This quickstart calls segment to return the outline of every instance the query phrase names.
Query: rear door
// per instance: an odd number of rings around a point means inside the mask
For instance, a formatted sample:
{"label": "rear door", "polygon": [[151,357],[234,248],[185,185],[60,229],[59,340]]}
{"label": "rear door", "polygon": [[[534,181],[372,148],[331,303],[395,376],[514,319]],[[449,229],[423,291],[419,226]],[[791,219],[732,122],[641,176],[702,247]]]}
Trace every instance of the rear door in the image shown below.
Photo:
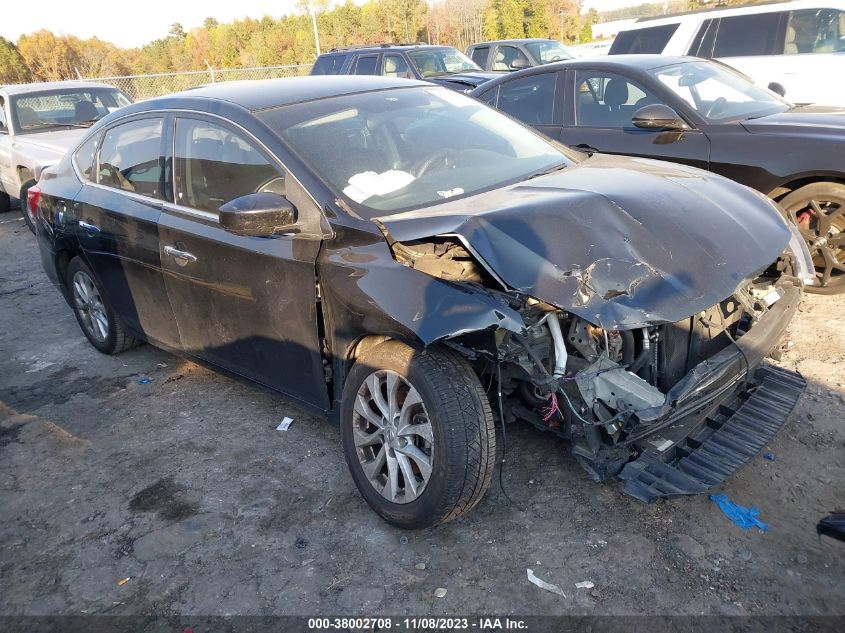
{"label": "rear door", "polygon": [[19,192],[14,191],[13,167],[11,157],[11,151],[12,139],[9,129],[9,120],[6,113],[6,106],[4,97],[0,96],[0,190],[4,191],[16,198]]}
{"label": "rear door", "polygon": [[84,184],[73,205],[70,216],[77,218],[77,238],[85,256],[106,292],[113,308],[129,328],[166,347],[179,347],[179,337],[162,276],[157,224],[164,200],[163,131],[166,118],[163,114],[139,116],[117,123],[92,139],[79,150],[77,157],[93,158],[93,164],[83,167],[82,177]]}
{"label": "rear door", "polygon": [[[718,59],[748,75],[759,85],[766,87],[772,82],[784,83],[786,75],[780,66],[785,44],[786,12],[767,12],[761,13],[724,17],[715,21],[715,31],[711,28],[700,48],[699,56]],[[712,34],[712,52],[708,45]]]}
{"label": "rear door", "polygon": [[[161,251],[167,288],[181,333],[183,348],[192,355],[327,410],[329,405],[318,334],[315,260],[321,243],[319,210],[304,190],[249,133],[217,118],[194,115],[178,115],[173,130],[173,173],[174,203],[165,205],[160,221]],[[218,208],[225,202],[256,191],[269,191],[286,196],[298,211],[301,232],[271,237],[243,237],[226,232],[218,223]]]}
{"label": "rear door", "polygon": [[507,81],[479,96],[479,99],[531,126],[548,136],[555,139],[559,137],[562,118],[561,79],[565,73],[556,71],[534,73]]}
{"label": "rear door", "polygon": [[622,73],[580,68],[567,71],[567,86],[571,89],[565,100],[565,124],[559,140],[577,149],[606,153],[632,155],[673,161],[707,169],[710,151],[710,140],[701,131],[694,129],[682,132],[640,129],[632,124],[632,115],[643,105],[666,102],[656,91],[644,87],[642,83]]}

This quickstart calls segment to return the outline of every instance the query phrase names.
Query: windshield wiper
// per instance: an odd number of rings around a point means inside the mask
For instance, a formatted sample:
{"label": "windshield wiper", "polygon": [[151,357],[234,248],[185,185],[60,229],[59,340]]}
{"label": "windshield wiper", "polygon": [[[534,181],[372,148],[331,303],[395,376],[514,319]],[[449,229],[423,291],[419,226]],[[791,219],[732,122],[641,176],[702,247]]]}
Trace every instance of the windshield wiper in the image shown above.
{"label": "windshield wiper", "polygon": [[566,162],[562,162],[546,169],[533,173],[524,178],[524,180],[528,180],[556,172],[561,171],[569,166]]}

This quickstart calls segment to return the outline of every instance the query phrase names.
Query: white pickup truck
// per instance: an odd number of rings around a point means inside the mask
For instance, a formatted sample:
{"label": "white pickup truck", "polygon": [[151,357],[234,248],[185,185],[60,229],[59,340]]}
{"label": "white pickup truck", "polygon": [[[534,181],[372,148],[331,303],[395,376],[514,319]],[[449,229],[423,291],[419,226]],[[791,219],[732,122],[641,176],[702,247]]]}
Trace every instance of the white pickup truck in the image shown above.
{"label": "white pickup truck", "polygon": [[[21,200],[24,208],[28,189],[38,180],[43,169],[59,162],[66,152],[73,148],[93,123],[110,112],[131,103],[130,99],[118,89],[104,84],[76,81],[57,82],[0,86],[0,212],[9,210],[14,199]],[[25,208],[23,215],[30,229],[34,231],[34,222]]]}

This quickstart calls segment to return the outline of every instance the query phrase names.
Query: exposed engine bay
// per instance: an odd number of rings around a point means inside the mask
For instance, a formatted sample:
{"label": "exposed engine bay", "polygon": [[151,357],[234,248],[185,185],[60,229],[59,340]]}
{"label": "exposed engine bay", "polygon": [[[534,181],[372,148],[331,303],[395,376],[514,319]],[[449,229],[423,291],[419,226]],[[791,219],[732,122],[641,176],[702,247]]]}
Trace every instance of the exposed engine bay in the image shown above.
{"label": "exposed engine bay", "polygon": [[[678,408],[677,394],[692,391],[681,384],[720,352],[736,345],[784,296],[787,288],[800,287],[789,250],[761,273],[738,284],[731,297],[678,321],[628,329],[608,329],[535,298],[504,290],[502,283],[456,238],[449,236],[423,242],[401,243],[389,240],[396,261],[440,279],[472,285],[500,295],[511,308],[517,309],[527,327],[520,333],[497,329],[491,343],[489,332],[470,333],[445,341],[473,361],[483,384],[496,385],[502,392],[505,421],[524,420],[571,441],[573,454],[597,481],[616,475],[671,418],[667,415]],[[725,386],[734,387],[750,368],[747,357]],[[662,451],[675,443],[658,436],[651,444]],[[713,399],[699,398],[698,409],[702,410]],[[589,277],[580,282],[591,293]]]}

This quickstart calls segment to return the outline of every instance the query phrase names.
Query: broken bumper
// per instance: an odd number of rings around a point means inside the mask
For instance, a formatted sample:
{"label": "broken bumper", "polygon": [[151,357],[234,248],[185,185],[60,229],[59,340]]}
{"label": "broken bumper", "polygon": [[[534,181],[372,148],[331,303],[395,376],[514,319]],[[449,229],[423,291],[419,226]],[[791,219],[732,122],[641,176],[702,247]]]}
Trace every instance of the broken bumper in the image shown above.
{"label": "broken bumper", "polygon": [[765,356],[777,346],[800,302],[801,290],[791,286],[781,299],[760,320],[755,326],[732,345],[698,365],[668,392],[665,405],[638,412],[643,430],[631,436],[625,444],[640,451],[640,457],[626,465],[618,476],[626,482],[625,493],[647,502],[656,498],[700,493],[722,482],[750,460],[774,437],[795,406],[806,384],[799,374],[771,366],[758,367]]}

